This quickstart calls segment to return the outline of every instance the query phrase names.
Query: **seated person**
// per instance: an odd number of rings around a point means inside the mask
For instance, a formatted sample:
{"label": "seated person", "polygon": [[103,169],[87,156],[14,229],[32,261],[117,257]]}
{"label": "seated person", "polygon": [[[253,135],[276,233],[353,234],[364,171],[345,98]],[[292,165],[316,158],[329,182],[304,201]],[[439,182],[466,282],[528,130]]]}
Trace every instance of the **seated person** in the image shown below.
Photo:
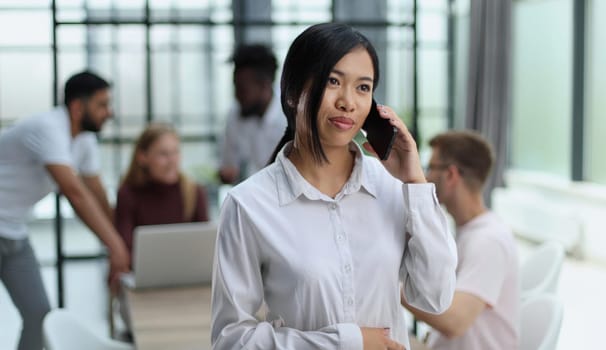
{"label": "seated person", "polygon": [[[114,216],[116,228],[124,241],[131,256],[133,247],[133,231],[137,226],[204,221],[208,221],[208,211],[207,196],[204,188],[194,182],[183,174],[180,170],[180,141],[176,132],[170,125],[155,123],[148,126],[141,134],[136,142],[129,168],[119,189]],[[117,300],[120,313],[126,328],[125,333],[120,336],[127,340],[132,340],[130,320],[127,309],[124,290],[120,289]]]}
{"label": "seated person", "polygon": [[482,350],[517,349],[519,336],[518,328],[519,302],[518,261],[515,241],[512,233],[497,216],[486,208],[483,201],[482,192],[493,163],[493,155],[490,145],[477,133],[452,131],[438,135],[431,139],[432,154],[427,171],[427,180],[435,183],[437,197],[451,215],[456,223],[456,242],[459,259],[456,272],[457,280],[454,297],[451,305],[444,313],[437,315],[424,312],[409,305],[403,293],[401,302],[417,319],[425,322],[435,330],[430,332],[428,346],[435,350]]}
{"label": "seated person", "polygon": [[115,212],[115,225],[132,256],[133,245],[133,231],[136,226],[146,225],[165,224],[204,221],[208,221],[208,211],[207,196],[204,188],[195,183],[180,171],[180,142],[178,136],[173,128],[164,124],[150,124],[139,137],[135,145],[129,169],[119,189]]}

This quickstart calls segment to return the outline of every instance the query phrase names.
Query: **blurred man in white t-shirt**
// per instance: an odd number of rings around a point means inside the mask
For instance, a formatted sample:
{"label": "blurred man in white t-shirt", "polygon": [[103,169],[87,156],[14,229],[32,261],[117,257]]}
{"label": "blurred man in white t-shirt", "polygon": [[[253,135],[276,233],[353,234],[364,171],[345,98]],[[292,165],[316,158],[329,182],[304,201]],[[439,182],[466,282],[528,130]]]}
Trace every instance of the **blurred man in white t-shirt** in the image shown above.
{"label": "blurred man in white t-shirt", "polygon": [[69,78],[65,86],[65,104],[52,110],[19,120],[15,125],[0,132],[0,280],[7,290],[23,321],[18,350],[42,349],[42,321],[50,307],[41,277],[38,263],[28,239],[27,216],[35,204],[49,193],[58,189],[68,200],[82,221],[95,233],[108,249],[110,264],[110,283],[116,288],[119,274],[129,270],[129,256],[123,241],[115,230],[111,220],[112,214],[99,176],[100,170],[97,143],[94,133],[99,131],[107,119],[111,118],[109,83],[91,72],[81,72]]}
{"label": "blurred man in white t-shirt", "polygon": [[438,315],[425,313],[410,306],[406,301],[406,296],[402,294],[402,303],[419,320],[423,321],[433,328],[429,333],[428,346],[434,350],[513,350],[518,348],[519,332],[518,328],[519,302],[518,262],[516,244],[511,230],[493,213],[487,209],[483,201],[482,192],[494,161],[491,147],[483,138],[474,132],[460,131],[451,131],[436,136],[430,140],[432,154],[427,170],[427,180],[435,183],[438,198],[453,218],[457,227],[456,240],[458,253],[457,280],[453,302],[447,311]]}

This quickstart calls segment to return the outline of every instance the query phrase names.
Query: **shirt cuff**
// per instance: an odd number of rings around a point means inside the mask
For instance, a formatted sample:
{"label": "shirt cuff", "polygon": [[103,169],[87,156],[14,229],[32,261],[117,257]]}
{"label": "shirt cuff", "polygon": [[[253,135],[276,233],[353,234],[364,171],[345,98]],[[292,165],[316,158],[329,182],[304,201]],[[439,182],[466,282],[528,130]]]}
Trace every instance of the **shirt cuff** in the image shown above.
{"label": "shirt cuff", "polygon": [[337,325],[337,329],[339,334],[340,344],[340,350],[363,350],[363,341],[361,332],[360,328],[356,324],[350,323],[341,323]]}

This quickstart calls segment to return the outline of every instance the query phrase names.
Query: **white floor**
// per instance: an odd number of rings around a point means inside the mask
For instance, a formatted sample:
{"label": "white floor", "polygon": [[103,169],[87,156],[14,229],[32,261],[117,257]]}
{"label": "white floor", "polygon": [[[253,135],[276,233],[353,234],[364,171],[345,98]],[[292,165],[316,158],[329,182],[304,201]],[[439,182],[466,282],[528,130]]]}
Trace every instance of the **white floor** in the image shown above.
{"label": "white floor", "polygon": [[567,261],[564,266],[559,293],[565,304],[564,316],[558,349],[605,349],[604,340],[601,333],[604,329],[606,309],[606,267],[593,265],[575,261]]}
{"label": "white floor", "polygon": [[[605,347],[601,333],[604,327],[604,315],[606,311],[606,265],[599,264],[567,257],[562,268],[558,290],[558,296],[564,301],[564,315],[557,350],[564,350],[575,349],[592,350],[605,349]],[[521,260],[536,246],[520,241],[519,246]]]}
{"label": "white floor", "polygon": [[[565,303],[564,317],[557,350],[580,349],[603,349],[604,345],[600,334],[604,323],[603,316],[606,311],[606,266],[594,263],[567,258],[563,266],[558,293]],[[107,317],[107,297],[105,283],[106,267],[104,261],[78,261],[67,263],[65,275],[65,293],[66,307],[75,313],[96,332],[105,336],[109,335]],[[54,240],[52,222],[38,224],[32,228],[32,243],[39,259],[43,262],[42,272],[47,291],[53,307],[57,305],[56,272],[51,264],[54,258]],[[20,327],[20,319],[4,288],[0,286],[0,349],[15,349]],[[78,253],[93,253],[99,251],[99,245],[94,236],[75,223],[67,223],[66,248],[73,253],[78,249]],[[533,249],[534,245],[524,242],[519,243],[521,259]]]}

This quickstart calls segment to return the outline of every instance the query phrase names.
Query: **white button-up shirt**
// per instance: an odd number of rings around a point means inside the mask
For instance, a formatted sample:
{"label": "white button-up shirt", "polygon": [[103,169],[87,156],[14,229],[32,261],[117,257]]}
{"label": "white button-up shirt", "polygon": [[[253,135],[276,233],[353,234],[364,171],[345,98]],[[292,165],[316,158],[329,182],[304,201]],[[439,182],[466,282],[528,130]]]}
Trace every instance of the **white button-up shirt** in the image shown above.
{"label": "white button-up shirt", "polygon": [[[378,160],[361,154],[360,149],[353,142],[351,148],[356,154],[355,166],[349,179],[335,199],[323,194],[305,180],[286,156],[290,148],[290,144],[283,149],[274,163],[231,190],[224,202],[220,217],[214,267],[212,301],[212,341],[214,349],[332,349],[355,350],[363,347],[360,327],[390,328],[390,337],[410,348],[403,310],[400,304],[400,280],[403,284],[408,302],[424,311],[438,313],[444,311],[451,303],[455,285],[456,247],[436,197],[433,184],[405,184],[390,175]],[[266,320],[256,320],[255,314],[265,300],[270,312]]]}

